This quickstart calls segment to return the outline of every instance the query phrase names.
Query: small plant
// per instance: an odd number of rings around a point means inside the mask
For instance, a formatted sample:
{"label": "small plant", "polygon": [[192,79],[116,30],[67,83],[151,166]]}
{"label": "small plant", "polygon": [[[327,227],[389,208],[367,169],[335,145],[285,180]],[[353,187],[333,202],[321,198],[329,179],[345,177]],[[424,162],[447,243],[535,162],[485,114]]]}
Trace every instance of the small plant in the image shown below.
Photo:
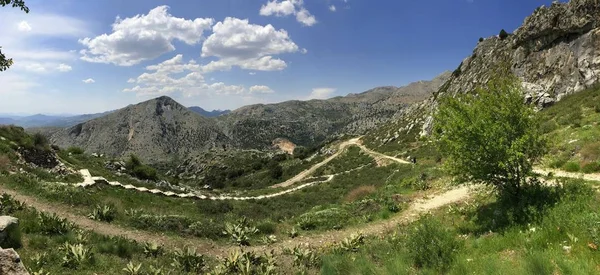
{"label": "small plant", "polygon": [[142,264],[134,265],[130,260],[126,266],[126,267],[122,269],[126,274],[131,275],[140,275],[141,273],[141,268]]}
{"label": "small plant", "polygon": [[483,36],[482,38],[481,36],[478,41],[481,42],[485,41],[484,40]]}
{"label": "small plant", "polygon": [[299,234],[295,227],[291,227],[293,228],[288,232],[288,236],[293,239],[294,238],[298,237],[299,235]]}
{"label": "small plant", "polygon": [[353,234],[349,237],[344,239],[341,243],[340,245],[340,249],[347,252],[357,252],[358,250],[364,243],[365,236],[361,233],[357,233],[359,234]]}
{"label": "small plant", "polygon": [[100,206],[101,205],[96,205],[96,206],[88,216],[90,219],[107,222],[112,222],[116,217],[116,211],[113,206],[108,205]]}
{"label": "small plant", "polygon": [[255,234],[259,232],[255,227],[250,226],[246,218],[244,216],[237,224],[233,224],[227,223],[225,227],[224,235],[230,236],[232,241],[237,244],[241,246],[246,246],[250,245],[249,240],[250,240],[250,236]]}
{"label": "small plant", "polygon": [[66,243],[61,247],[65,254],[62,259],[62,265],[67,268],[76,269],[87,263],[93,262],[93,255],[90,249],[85,247],[81,244],[73,245],[69,243]]}
{"label": "small plant", "polygon": [[163,253],[163,247],[158,244],[154,242],[146,242],[144,245],[143,250],[145,251],[143,251],[147,258],[148,257],[155,257],[155,258]]}
{"label": "small plant", "polygon": [[264,256],[259,256],[252,252],[247,252],[236,250],[229,253],[228,257],[224,258],[215,268],[210,274],[211,275],[241,274],[246,275],[258,274],[271,275],[276,274],[276,259],[272,250],[270,254],[264,254]]}
{"label": "small plant", "polygon": [[175,268],[182,271],[189,272],[197,272],[197,273],[201,272],[205,265],[205,260],[203,255],[196,253],[195,249],[188,247],[183,250],[176,250],[174,254],[173,261],[171,265]]}
{"label": "small plant", "polygon": [[294,266],[310,268],[311,267],[317,267],[320,263],[320,257],[311,249],[309,247],[303,248],[299,246],[295,246],[290,252],[293,257],[293,264]]}
{"label": "small plant", "polygon": [[582,168],[582,172],[585,173],[593,173],[600,172],[600,164],[597,162],[590,162],[592,163],[585,164]]}
{"label": "small plant", "polygon": [[50,273],[43,270],[45,269],[42,268],[37,271],[32,271],[31,274],[34,275],[50,275]]}
{"label": "small plant", "polygon": [[6,215],[10,215],[17,211],[23,210],[25,208],[25,204],[19,201],[14,199],[11,195],[3,193],[0,197],[0,214]]}
{"label": "small plant", "polygon": [[155,267],[152,265],[150,265],[150,266],[147,273],[149,275],[161,275],[165,274],[162,268],[156,267]]}
{"label": "small plant", "polygon": [[35,267],[40,267],[40,268],[48,264],[49,259],[49,255],[45,252],[41,253],[37,253],[33,256],[31,257],[31,261]]}
{"label": "small plant", "polygon": [[63,235],[67,233],[72,227],[70,223],[65,219],[60,218],[55,214],[47,214],[41,211],[38,215],[38,222],[39,230],[42,234],[47,235]]}
{"label": "small plant", "polygon": [[277,239],[275,235],[269,235],[267,236],[263,236],[262,241],[263,243],[268,245],[273,244],[277,242]]}

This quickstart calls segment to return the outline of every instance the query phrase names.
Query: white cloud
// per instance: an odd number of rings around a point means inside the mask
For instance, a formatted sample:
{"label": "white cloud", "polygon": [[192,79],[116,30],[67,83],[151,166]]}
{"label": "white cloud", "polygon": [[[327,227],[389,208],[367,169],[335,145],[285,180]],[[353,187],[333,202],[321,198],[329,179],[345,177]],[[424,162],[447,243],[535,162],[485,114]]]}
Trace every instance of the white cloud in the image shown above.
{"label": "white cloud", "polygon": [[229,17],[213,26],[213,33],[205,41],[202,48],[202,57],[218,57],[219,60],[211,62],[203,67],[205,72],[229,70],[233,66],[237,66],[243,69],[248,69],[268,71],[282,70],[288,66],[285,61],[273,57],[273,55],[298,52],[299,48],[291,39],[286,31],[282,29],[277,30],[270,24],[265,26],[250,24],[247,19],[243,20]]}
{"label": "white cloud", "polygon": [[60,64],[55,68],[59,71],[62,72],[67,72],[72,70],[72,67],[66,64],[62,63]]}
{"label": "white cloud", "polygon": [[213,18],[198,18],[191,20],[175,17],[167,12],[169,6],[159,6],[149,11],[147,15],[137,15],[133,17],[122,19],[117,17],[112,27],[112,34],[103,34],[94,38],[88,38],[80,39],[80,43],[88,48],[81,51],[82,59],[89,62],[108,63],[123,66],[129,66],[137,64],[145,60],[150,60],[175,50],[175,46],[171,43],[175,40],[179,40],[189,45],[197,44],[202,40],[204,31],[210,29],[214,22]]}
{"label": "white cloud", "polygon": [[95,83],[95,80],[91,78],[86,79],[81,81],[86,84],[90,84]]}
{"label": "white cloud", "polygon": [[21,21],[18,26],[18,30],[21,31],[28,32],[32,30],[31,26],[29,25],[27,21]]}
{"label": "white cloud", "polygon": [[331,5],[330,7],[329,5],[329,9],[331,12],[335,12],[337,10],[335,6],[336,5]]}
{"label": "white cloud", "polygon": [[334,94],[337,89],[335,88],[314,88],[311,93],[307,98],[308,99],[325,99],[329,98]]}
{"label": "white cloud", "polygon": [[253,94],[267,94],[274,93],[274,92],[270,87],[263,85],[254,85],[249,88],[250,93]]}
{"label": "white cloud", "polygon": [[249,75],[256,75],[256,72],[249,72]]}
{"label": "white cloud", "polygon": [[259,14],[263,16],[272,16],[283,17],[291,15],[296,15],[296,20],[306,26],[314,26],[317,22],[316,18],[305,8],[303,0],[285,0],[281,1],[277,0],[270,0],[260,8]]}

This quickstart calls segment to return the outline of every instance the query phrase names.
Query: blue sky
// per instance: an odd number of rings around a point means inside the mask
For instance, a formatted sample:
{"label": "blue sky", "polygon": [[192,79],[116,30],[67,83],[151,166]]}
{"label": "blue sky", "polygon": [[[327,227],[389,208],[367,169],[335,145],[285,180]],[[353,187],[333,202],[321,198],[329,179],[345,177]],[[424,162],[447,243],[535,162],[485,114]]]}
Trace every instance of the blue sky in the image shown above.
{"label": "blue sky", "polygon": [[453,70],[471,53],[479,38],[495,35],[503,28],[512,33],[537,6],[551,4],[550,0],[424,0],[420,1],[384,0],[182,0],[175,1],[143,0],[115,0],[93,1],[65,0],[28,0],[29,14],[8,7],[0,8],[0,43],[3,53],[14,59],[15,65],[7,71],[0,73],[0,113],[37,113],[58,114],[94,113],[118,108],[162,95],[167,95],[187,106],[200,106],[206,109],[233,109],[247,104],[276,102],[293,99],[325,98],[361,92],[377,86],[401,86],[414,81],[430,79],[446,70]]}

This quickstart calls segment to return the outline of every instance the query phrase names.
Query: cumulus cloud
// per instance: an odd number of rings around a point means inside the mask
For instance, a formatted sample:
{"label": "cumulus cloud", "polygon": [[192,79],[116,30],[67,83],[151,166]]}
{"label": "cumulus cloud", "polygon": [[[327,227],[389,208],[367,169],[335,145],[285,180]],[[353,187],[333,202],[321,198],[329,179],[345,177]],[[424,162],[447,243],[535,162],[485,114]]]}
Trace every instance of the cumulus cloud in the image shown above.
{"label": "cumulus cloud", "polygon": [[337,10],[335,5],[330,5],[329,8],[330,11],[335,12]]}
{"label": "cumulus cloud", "polygon": [[286,61],[272,57],[279,54],[299,52],[299,48],[291,39],[286,31],[282,29],[277,30],[270,24],[265,26],[250,24],[248,20],[228,17],[223,22],[219,22],[213,26],[213,33],[205,41],[202,48],[202,57],[217,57],[220,59],[210,62],[202,68],[206,72],[230,70],[232,66],[237,66],[243,69],[248,69],[264,71],[271,71],[282,70],[287,67]]}
{"label": "cumulus cloud", "polygon": [[[145,72],[134,79],[129,79],[128,83],[137,84],[134,87],[125,89],[122,91],[135,93],[139,96],[153,96],[178,92],[187,97],[204,94],[221,95],[247,95],[255,93],[267,93],[268,86],[254,86],[247,90],[243,85],[228,85],[222,82],[212,83],[207,83],[203,75],[203,67],[193,60],[184,63],[183,55],[176,55],[175,57],[157,64],[146,67],[147,72]],[[182,75],[184,76],[176,77]]]}
{"label": "cumulus cloud", "polygon": [[334,94],[337,89],[335,88],[314,88],[311,93],[307,98],[308,99],[325,99],[329,98]]}
{"label": "cumulus cloud", "polygon": [[270,87],[263,85],[254,85],[249,88],[250,94],[267,94],[274,93],[274,92]]}
{"label": "cumulus cloud", "polygon": [[66,64],[62,63],[60,64],[55,68],[59,71],[62,72],[67,72],[72,70],[72,67]]}
{"label": "cumulus cloud", "polygon": [[81,81],[86,84],[90,84],[95,83],[95,80],[91,78],[86,79]]}
{"label": "cumulus cloud", "polygon": [[263,16],[272,16],[283,17],[291,15],[295,15],[297,21],[306,26],[314,26],[317,22],[316,18],[305,8],[303,0],[285,0],[281,1],[277,0],[270,0],[260,8],[259,14]]}
{"label": "cumulus cloud", "polygon": [[117,17],[112,27],[112,34],[103,34],[93,38],[87,37],[78,41],[87,48],[81,51],[82,59],[89,62],[110,63],[121,66],[129,66],[137,64],[145,60],[150,60],[176,49],[172,42],[178,40],[190,45],[198,44],[203,38],[204,31],[210,29],[214,22],[213,18],[197,18],[193,20],[175,17],[168,13],[168,6],[158,6],[145,15],[137,15],[133,17],[122,19]]}

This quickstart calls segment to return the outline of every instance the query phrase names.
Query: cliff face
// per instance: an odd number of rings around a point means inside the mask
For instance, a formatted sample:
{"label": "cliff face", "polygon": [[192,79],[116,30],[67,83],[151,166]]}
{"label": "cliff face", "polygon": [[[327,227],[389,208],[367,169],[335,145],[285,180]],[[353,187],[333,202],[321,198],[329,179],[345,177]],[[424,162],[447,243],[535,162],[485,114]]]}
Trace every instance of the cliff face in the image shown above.
{"label": "cliff face", "polygon": [[[600,0],[574,0],[567,3],[554,3],[548,7],[543,6],[535,10],[514,33],[503,39],[496,37],[490,37],[479,43],[471,56],[467,57],[454,72],[446,84],[423,107],[433,111],[436,107],[436,97],[446,95],[454,95],[471,91],[489,80],[494,68],[508,65],[513,73],[522,80],[527,99],[541,108],[550,105],[565,96],[588,88],[600,81]],[[431,118],[426,116],[423,120],[423,135],[428,133],[431,127]]]}

